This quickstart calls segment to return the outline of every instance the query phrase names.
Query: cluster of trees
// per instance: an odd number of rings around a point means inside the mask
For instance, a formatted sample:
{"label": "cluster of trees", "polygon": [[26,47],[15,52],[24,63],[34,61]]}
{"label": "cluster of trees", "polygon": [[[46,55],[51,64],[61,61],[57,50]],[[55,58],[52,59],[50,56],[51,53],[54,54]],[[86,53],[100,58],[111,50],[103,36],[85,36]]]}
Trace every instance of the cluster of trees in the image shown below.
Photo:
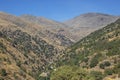
{"label": "cluster of trees", "polygon": [[90,72],[82,68],[75,66],[64,66],[60,67],[54,71],[53,71],[51,75],[50,80],[102,80],[104,77],[102,73],[97,71],[90,71]]}

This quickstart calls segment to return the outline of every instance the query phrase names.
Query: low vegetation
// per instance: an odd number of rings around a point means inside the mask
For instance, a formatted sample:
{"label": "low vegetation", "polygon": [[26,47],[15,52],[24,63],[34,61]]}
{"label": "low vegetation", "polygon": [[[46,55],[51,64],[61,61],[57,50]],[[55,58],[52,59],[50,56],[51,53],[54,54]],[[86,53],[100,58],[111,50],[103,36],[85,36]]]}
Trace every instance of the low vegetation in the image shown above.
{"label": "low vegetation", "polygon": [[[110,76],[120,77],[120,43],[120,19],[115,22],[110,24],[103,28],[92,33],[86,37],[82,39],[73,45],[69,47],[65,50],[62,50],[68,45],[72,44],[71,40],[61,34],[56,34],[48,31],[44,32],[51,35],[44,35],[38,31],[39,34],[32,34],[31,32],[32,30],[27,30],[30,25],[30,28],[32,24],[27,25],[29,24],[27,22],[17,19],[22,22],[20,23],[13,20],[14,21],[12,21],[7,18],[7,21],[6,19],[2,20],[4,21],[4,25],[0,23],[0,80],[25,80],[23,79],[30,80],[102,80]],[[56,41],[54,39],[52,43],[48,40],[52,38],[57,38],[58,42],[54,42]],[[39,27],[37,24],[31,28],[33,28],[33,31],[37,31],[36,25]],[[54,45],[53,42],[58,43],[58,45]],[[46,37],[50,37],[51,38],[46,39]],[[9,22],[9,24],[6,23]]]}
{"label": "low vegetation", "polygon": [[[119,75],[120,70],[119,66],[120,56],[120,37],[120,19],[113,23],[112,23],[101,29],[92,33],[78,42],[73,45],[67,49],[64,55],[60,58],[58,63],[56,64],[57,68],[58,66],[69,65],[71,66],[69,67],[78,66],[78,68],[75,68],[79,70],[79,68],[86,69],[88,74],[86,74],[92,78],[86,80],[101,80],[106,77],[112,75]],[[66,75],[69,75],[70,72],[66,72],[71,69],[59,70],[59,69],[53,72],[51,80],[56,80],[54,79],[60,80],[65,80],[60,78],[66,78],[65,74]],[[77,74],[76,77],[78,79],[73,79],[74,80],[85,80],[84,78],[82,79],[79,78],[80,76],[77,77]],[[73,80],[72,79],[64,79],[67,80]],[[75,71],[76,70],[72,71],[70,71],[74,73]],[[59,68],[61,69],[61,67]],[[68,70],[66,71],[64,70]],[[60,76],[57,76],[58,75]]]}

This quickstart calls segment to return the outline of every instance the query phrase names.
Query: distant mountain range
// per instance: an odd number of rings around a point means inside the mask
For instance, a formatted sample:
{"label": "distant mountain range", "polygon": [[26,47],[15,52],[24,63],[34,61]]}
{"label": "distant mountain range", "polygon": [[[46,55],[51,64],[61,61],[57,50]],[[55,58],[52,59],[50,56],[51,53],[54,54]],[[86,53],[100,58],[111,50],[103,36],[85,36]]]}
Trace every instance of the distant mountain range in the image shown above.
{"label": "distant mountain range", "polygon": [[79,40],[80,39],[81,39],[86,36],[92,32],[101,28],[102,28],[108,24],[109,24],[116,21],[119,17],[120,16],[115,16],[106,14],[98,13],[85,13],[87,14],[83,14],[72,19],[66,21],[62,23],[63,22],[59,22],[52,20],[47,19],[43,17],[38,17],[30,15],[25,15],[19,16],[26,20],[31,21],[29,22],[34,22],[43,26],[45,26],[45,28],[53,31],[58,31],[59,33],[59,29],[61,33],[61,30],[63,34],[64,32],[64,35],[68,36],[69,38],[75,42]]}

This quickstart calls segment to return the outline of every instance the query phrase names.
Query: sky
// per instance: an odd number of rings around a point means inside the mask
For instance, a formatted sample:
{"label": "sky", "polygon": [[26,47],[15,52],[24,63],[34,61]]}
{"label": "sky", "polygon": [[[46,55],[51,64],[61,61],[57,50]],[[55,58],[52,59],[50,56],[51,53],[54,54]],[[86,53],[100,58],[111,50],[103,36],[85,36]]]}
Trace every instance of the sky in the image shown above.
{"label": "sky", "polygon": [[72,18],[80,15],[81,14],[92,12],[104,13],[114,15],[120,15],[120,0],[0,0],[0,11],[4,12],[18,16],[25,14],[28,14],[36,16],[41,16],[49,19],[53,19],[54,20],[63,22],[64,21],[68,20]]}

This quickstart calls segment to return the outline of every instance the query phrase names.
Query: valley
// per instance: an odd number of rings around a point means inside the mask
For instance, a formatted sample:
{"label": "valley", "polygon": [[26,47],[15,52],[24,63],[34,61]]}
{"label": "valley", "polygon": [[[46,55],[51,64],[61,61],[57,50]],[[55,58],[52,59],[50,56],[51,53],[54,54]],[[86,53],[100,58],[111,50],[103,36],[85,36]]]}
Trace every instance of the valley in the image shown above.
{"label": "valley", "polygon": [[60,22],[48,19],[43,17],[39,17],[31,15],[27,15],[15,16],[7,13],[1,12],[0,13],[0,80],[108,80],[108,78],[113,79],[113,80],[116,78],[120,78],[120,44],[120,20],[118,16],[108,15],[109,14],[95,13],[89,13],[83,14],[72,19],[64,22]]}

